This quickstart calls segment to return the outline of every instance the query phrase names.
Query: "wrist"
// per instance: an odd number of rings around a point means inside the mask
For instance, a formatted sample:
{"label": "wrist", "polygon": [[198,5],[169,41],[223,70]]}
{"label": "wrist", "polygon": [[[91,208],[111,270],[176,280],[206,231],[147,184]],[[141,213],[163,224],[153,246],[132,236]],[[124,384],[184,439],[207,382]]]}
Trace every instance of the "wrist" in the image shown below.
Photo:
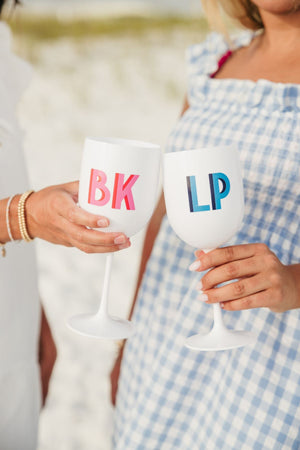
{"label": "wrist", "polygon": [[[11,241],[16,241],[23,240],[26,233],[29,234],[28,238],[35,238],[34,228],[32,225],[32,221],[30,218],[30,214],[28,214],[28,203],[30,198],[33,194],[26,198],[23,197],[23,200],[25,200],[24,209],[20,208],[20,200],[23,194],[17,194],[9,198],[0,201],[0,221],[1,225],[0,232],[0,241],[3,245]],[[28,226],[28,222],[30,222],[30,232]],[[23,229],[23,235],[21,234]]]}
{"label": "wrist", "polygon": [[21,240],[22,238],[19,225],[18,216],[18,206],[21,196],[22,195],[18,194],[13,199],[10,206],[10,212],[9,216],[11,232],[14,240]]}
{"label": "wrist", "polygon": [[13,199],[10,206],[10,225],[12,236],[14,240],[25,240],[27,243],[35,237],[31,226],[29,231],[28,223],[29,221],[28,207],[28,203],[34,192],[27,191],[27,192],[21,195],[16,195]]}

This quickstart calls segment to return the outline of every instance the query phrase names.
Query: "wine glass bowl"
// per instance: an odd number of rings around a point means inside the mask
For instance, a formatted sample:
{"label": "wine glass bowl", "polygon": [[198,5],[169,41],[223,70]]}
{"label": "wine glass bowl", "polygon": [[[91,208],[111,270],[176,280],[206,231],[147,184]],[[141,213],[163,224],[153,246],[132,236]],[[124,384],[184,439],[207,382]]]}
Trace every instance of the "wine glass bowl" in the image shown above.
{"label": "wine glass bowl", "polygon": [[[79,187],[79,206],[90,213],[107,217],[110,221],[109,226],[105,228],[105,232],[122,232],[128,237],[132,237],[144,227],[152,215],[156,201],[160,167],[161,151],[158,145],[132,140],[109,138],[87,138],[85,142],[82,160]],[[68,324],[71,329],[83,335],[106,339],[124,339],[130,337],[134,331],[134,327],[130,321],[110,316],[108,312],[109,285],[112,265],[113,253],[108,253],[107,258],[100,308],[96,314],[86,314],[75,316],[69,319]]]}
{"label": "wine glass bowl", "polygon": [[[164,154],[164,192],[168,219],[177,236],[191,246],[207,252],[226,243],[238,230],[242,223],[244,212],[244,198],[240,164],[237,150],[232,147],[209,147]],[[250,332],[228,330],[223,323],[220,305],[214,303],[214,326],[210,333],[204,336],[196,335],[187,339],[186,346],[191,349],[206,351],[211,350],[221,350],[243,346],[253,342],[253,336]]]}
{"label": "wine glass bowl", "polygon": [[132,140],[113,138],[86,138],[81,166],[79,189],[79,206],[93,214],[100,214],[109,218],[110,222],[109,226],[105,228],[105,232],[123,232],[126,236],[131,237],[140,231],[145,225],[152,215],[157,197],[158,178],[161,153],[158,145]]}
{"label": "wine glass bowl", "polygon": [[[185,242],[191,246],[201,249],[212,249],[218,247],[228,241],[239,228],[242,222],[244,211],[243,187],[238,156],[235,148],[210,148],[170,153],[164,154],[164,190],[168,219],[176,234]],[[225,181],[227,185],[222,193],[224,186]]]}

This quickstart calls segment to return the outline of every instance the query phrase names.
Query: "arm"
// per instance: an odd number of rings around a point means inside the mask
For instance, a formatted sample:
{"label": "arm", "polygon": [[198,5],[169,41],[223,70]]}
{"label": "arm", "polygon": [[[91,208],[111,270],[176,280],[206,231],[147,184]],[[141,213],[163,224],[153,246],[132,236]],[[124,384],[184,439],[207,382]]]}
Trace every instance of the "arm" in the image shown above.
{"label": "arm", "polygon": [[[146,267],[148,261],[150,257],[153,247],[156,238],[160,228],[162,220],[166,212],[164,197],[163,193],[162,193],[154,213],[147,228],[145,237],[140,266],[135,293],[129,317],[130,320],[132,317],[136,301]],[[115,405],[118,386],[118,382],[123,354],[124,349],[124,345],[122,345],[119,351],[113,368],[110,375],[111,385],[111,400],[113,405]],[[181,117],[186,112],[189,107],[188,101],[186,97],[182,110]]]}
{"label": "arm", "polygon": [[49,384],[57,355],[56,347],[51,331],[43,306],[41,312],[41,322],[39,344],[39,358],[40,372],[42,392],[42,404],[44,407],[48,393]]}

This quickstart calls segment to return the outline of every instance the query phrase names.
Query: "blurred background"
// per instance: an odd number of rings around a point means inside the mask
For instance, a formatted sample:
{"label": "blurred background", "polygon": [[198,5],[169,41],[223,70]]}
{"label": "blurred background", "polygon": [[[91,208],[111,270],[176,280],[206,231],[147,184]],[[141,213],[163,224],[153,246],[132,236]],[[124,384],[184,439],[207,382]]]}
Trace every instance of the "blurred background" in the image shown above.
{"label": "blurred background", "polygon": [[[31,63],[34,69],[32,83],[24,97],[20,109],[22,124],[26,132],[25,148],[32,187],[36,190],[44,186],[78,179],[82,149],[85,136],[109,136],[147,140],[164,146],[168,135],[179,116],[186,90],[185,50],[191,44],[202,41],[209,28],[201,15],[200,0],[142,0],[128,1],[24,0],[9,20],[14,36],[14,50]],[[47,404],[41,415],[39,443],[39,450],[107,450],[111,449],[112,413],[109,397],[109,373],[117,351],[114,343],[80,337],[68,330],[65,324],[67,318],[75,313],[96,311],[102,286],[105,256],[81,254],[78,250],[61,248],[42,242],[37,242],[41,296],[51,324],[58,349],[58,358],[51,384]],[[116,254],[113,270],[110,298],[111,313],[126,317],[134,291],[143,237],[141,233],[132,239],[132,248]]]}

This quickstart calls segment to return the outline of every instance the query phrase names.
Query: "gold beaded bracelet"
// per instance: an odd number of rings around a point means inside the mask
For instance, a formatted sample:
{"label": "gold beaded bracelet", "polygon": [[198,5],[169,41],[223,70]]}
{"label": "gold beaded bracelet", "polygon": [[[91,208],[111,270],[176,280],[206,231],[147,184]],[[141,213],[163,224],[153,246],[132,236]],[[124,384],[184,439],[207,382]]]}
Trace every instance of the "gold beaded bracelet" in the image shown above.
{"label": "gold beaded bracelet", "polygon": [[27,242],[29,242],[33,240],[29,235],[27,229],[25,214],[25,203],[29,196],[34,192],[33,190],[29,190],[22,194],[19,200],[18,207],[18,222],[21,235],[22,239]]}

